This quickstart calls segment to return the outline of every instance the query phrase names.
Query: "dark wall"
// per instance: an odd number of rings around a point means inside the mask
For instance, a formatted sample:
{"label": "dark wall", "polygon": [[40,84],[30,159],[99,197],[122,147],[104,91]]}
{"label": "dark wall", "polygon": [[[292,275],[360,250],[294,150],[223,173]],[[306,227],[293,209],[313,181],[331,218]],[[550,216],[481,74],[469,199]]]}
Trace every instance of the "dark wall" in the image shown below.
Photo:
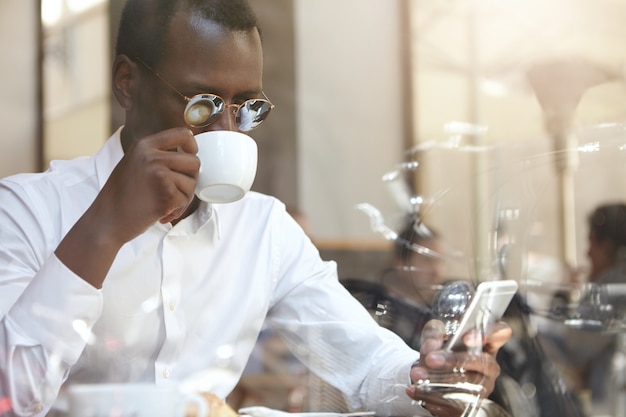
{"label": "dark wall", "polygon": [[258,191],[276,196],[288,204],[296,206],[298,202],[298,174],[296,116],[296,99],[294,13],[292,0],[254,0],[250,2],[257,13],[261,29],[264,47],[264,90],[276,107],[270,117],[257,131],[252,132],[252,136],[257,140],[259,147],[259,168],[253,189]]}
{"label": "dark wall", "polygon": [[[257,174],[253,189],[257,191],[273,195],[291,205],[298,205],[298,171],[296,129],[296,100],[293,4],[292,0],[254,0],[250,2],[257,14],[263,37],[265,70],[264,75],[264,90],[276,107],[273,113],[261,127],[251,133],[257,142],[259,149],[259,162]],[[110,0],[111,54],[113,56],[118,23],[125,0]],[[124,114],[111,94],[111,131],[117,129],[124,121]]]}

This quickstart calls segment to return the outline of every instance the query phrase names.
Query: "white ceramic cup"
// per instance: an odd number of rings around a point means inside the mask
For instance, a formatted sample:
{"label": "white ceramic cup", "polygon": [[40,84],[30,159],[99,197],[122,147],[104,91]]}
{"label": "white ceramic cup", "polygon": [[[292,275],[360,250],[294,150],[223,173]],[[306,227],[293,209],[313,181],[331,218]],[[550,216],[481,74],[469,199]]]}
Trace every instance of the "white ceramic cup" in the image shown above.
{"label": "white ceramic cup", "polygon": [[249,191],[256,176],[258,152],[256,142],[248,135],[233,131],[211,131],[196,135],[195,138],[198,145],[198,154],[201,164],[195,192],[199,199],[212,203],[229,203],[240,199]]}
{"label": "white ceramic cup", "polygon": [[191,394],[184,394],[175,386],[159,386],[152,384],[81,384],[69,386],[67,394],[69,409],[69,417],[166,417],[184,417],[186,408],[192,405],[197,411],[197,417],[208,417],[209,410],[207,402],[201,395]]}

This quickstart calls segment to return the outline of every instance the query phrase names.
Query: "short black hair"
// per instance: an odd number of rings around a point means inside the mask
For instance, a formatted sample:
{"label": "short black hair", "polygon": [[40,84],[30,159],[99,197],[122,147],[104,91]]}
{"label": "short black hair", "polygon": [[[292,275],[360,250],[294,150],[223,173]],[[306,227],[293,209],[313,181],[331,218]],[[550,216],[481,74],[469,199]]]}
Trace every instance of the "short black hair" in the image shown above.
{"label": "short black hair", "polygon": [[172,20],[177,11],[185,11],[215,22],[224,28],[236,31],[247,31],[258,27],[256,16],[247,0],[128,0],[125,5],[121,16],[116,45],[116,55],[124,54],[131,58],[139,57],[151,67],[156,67],[164,50],[165,40]]}

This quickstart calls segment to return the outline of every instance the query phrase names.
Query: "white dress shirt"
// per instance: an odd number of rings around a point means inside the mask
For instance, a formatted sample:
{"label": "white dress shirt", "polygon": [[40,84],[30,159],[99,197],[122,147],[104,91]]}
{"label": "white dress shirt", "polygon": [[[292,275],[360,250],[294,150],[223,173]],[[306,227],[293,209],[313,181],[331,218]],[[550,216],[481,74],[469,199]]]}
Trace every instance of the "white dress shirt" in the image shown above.
{"label": "white dress shirt", "polygon": [[[202,204],[194,214],[175,225],[157,223],[121,248],[100,290],[89,285],[59,261],[54,252],[62,238],[88,208],[123,155],[118,130],[95,156],[54,162],[46,173],[16,175],[0,181],[0,396],[11,400],[15,416],[44,416],[64,388],[73,383],[134,382],[149,381],[158,384],[181,384],[190,389],[209,390],[224,398],[237,383],[265,319],[284,336],[290,348],[318,374],[345,393],[349,406],[374,410],[381,414],[399,414],[401,406],[411,406],[404,392],[411,363],[420,356],[392,333],[378,326],[356,300],[339,284],[335,263],[322,261],[315,247],[277,199],[251,191],[240,201],[223,205]],[[412,405],[412,414],[421,409]]]}

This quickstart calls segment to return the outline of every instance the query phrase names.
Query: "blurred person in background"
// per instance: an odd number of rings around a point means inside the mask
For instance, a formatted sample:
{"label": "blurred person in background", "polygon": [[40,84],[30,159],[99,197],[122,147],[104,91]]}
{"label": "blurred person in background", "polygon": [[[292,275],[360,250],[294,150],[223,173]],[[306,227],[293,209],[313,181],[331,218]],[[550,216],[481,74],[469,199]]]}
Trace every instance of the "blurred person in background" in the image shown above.
{"label": "blurred person in background", "polygon": [[626,283],[625,267],[626,263],[626,203],[612,203],[599,206],[593,212],[588,220],[589,233],[588,238],[588,255],[591,268],[589,275],[589,282],[598,283]]}
{"label": "blurred person in background", "polygon": [[[575,291],[560,291],[555,294],[553,310],[557,319],[563,314],[575,314],[581,321],[582,325],[562,325],[557,322],[541,332],[541,340],[550,354],[558,363],[567,377],[568,385],[578,393],[590,414],[610,412],[613,399],[611,395],[614,364],[613,360],[617,351],[619,335],[602,327],[610,325],[610,319],[623,320],[625,298],[613,297],[606,288],[606,284],[626,284],[626,203],[619,202],[598,205],[587,218],[587,255],[589,262],[589,270],[582,288],[582,295]],[[572,285],[576,288],[580,287],[580,272],[574,272],[572,276]],[[573,311],[568,312],[570,303],[575,306]],[[592,323],[598,325],[590,329]]]}
{"label": "blurred person in background", "polygon": [[[497,358],[502,370],[490,399],[515,417],[550,417],[555,416],[584,417],[581,404],[571,391],[563,389],[563,379],[558,369],[549,359],[535,335],[535,328],[531,321],[530,310],[523,296],[517,293],[502,318],[513,328],[513,337],[498,353]],[[393,310],[402,312],[402,317],[395,316],[389,327],[415,348],[419,350],[419,334],[426,321],[436,316],[431,305],[445,285],[462,280],[447,274],[447,263],[454,259],[441,236],[432,226],[410,217],[394,242],[392,266],[384,272],[381,281],[393,299],[391,303],[400,307]]]}
{"label": "blurred person in background", "polygon": [[409,220],[394,242],[392,265],[383,275],[382,281],[396,295],[425,306],[430,306],[434,296],[444,283],[450,279],[446,274],[446,254],[443,241],[438,232],[422,222]]}

